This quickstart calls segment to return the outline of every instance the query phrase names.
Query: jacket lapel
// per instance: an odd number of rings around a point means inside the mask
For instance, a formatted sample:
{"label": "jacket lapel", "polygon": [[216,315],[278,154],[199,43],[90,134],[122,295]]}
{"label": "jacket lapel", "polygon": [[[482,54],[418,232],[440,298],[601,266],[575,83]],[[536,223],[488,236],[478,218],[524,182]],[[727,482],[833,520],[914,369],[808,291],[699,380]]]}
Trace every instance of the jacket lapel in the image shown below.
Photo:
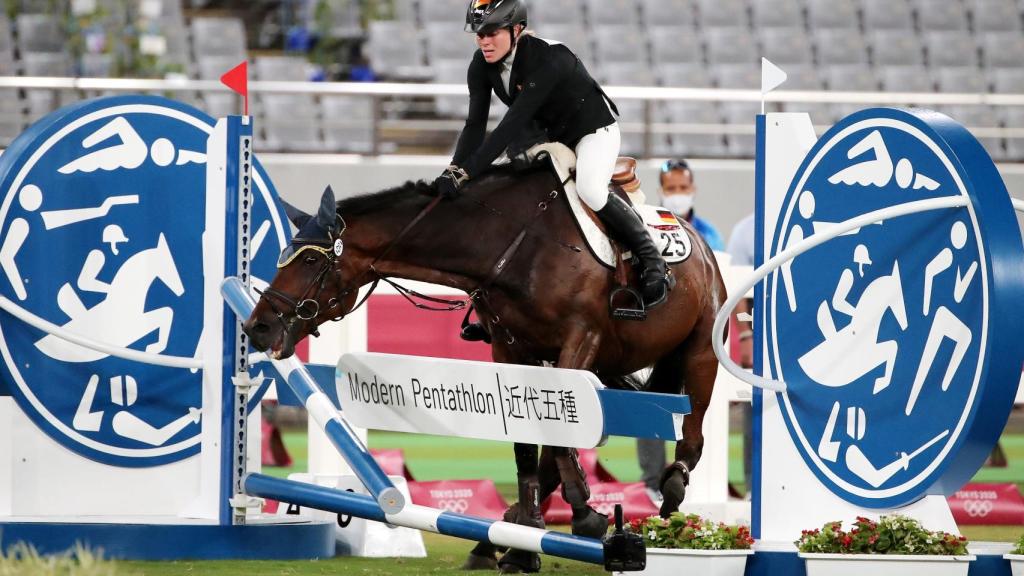
{"label": "jacket lapel", "polygon": [[519,85],[521,82],[520,78],[526,61],[528,57],[531,38],[530,36],[521,36],[517,44],[516,54],[510,74],[509,88],[510,96],[513,100],[519,92]]}
{"label": "jacket lapel", "polygon": [[501,66],[497,65],[487,65],[487,73],[494,91],[502,102],[507,105],[511,105],[511,98],[504,88],[500,74]]}

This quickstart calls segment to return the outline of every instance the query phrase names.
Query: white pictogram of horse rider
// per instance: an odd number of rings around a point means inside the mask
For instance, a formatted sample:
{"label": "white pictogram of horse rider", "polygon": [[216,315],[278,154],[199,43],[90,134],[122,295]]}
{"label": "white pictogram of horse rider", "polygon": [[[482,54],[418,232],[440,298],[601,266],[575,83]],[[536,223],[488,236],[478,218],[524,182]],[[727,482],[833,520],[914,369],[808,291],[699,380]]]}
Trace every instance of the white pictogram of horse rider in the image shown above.
{"label": "white pictogram of horse rider", "polygon": [[[138,386],[136,380],[130,375],[110,377],[110,400],[112,405],[119,407],[110,421],[113,431],[118,435],[153,446],[161,446],[190,424],[197,424],[201,421],[201,408],[189,407],[188,413],[162,427],[156,427],[143,420],[128,410],[138,400]],[[76,430],[84,432],[96,432],[101,429],[104,410],[93,410],[94,400],[100,379],[99,375],[93,374],[87,384],[72,423]]]}
{"label": "white pictogram of horse rider", "polygon": [[[955,345],[941,384],[941,391],[947,390],[973,338],[971,329],[945,306],[939,306],[935,312],[917,372],[908,397],[905,414],[909,416],[913,410],[925,379],[935,360],[939,346],[945,338],[951,339]],[[923,314],[926,318],[929,314],[935,277],[950,268],[953,262],[953,252],[947,245],[926,266],[924,280]],[[954,301],[958,304],[962,302],[977,270],[978,262],[973,260],[964,275],[958,265],[953,293]],[[967,238],[967,229],[963,221],[957,221],[951,226],[950,239],[953,248],[959,251],[965,246]]]}
{"label": "white pictogram of horse rider", "polygon": [[[881,321],[887,310],[892,310],[901,329],[906,329],[908,323],[898,261],[894,261],[891,274],[874,279],[868,286],[855,306],[847,300],[855,279],[853,269],[843,269],[831,302],[833,310],[850,317],[849,325],[837,331],[828,301],[822,301],[818,308],[817,323],[824,340],[798,359],[800,366],[811,380],[824,386],[839,387],[847,385],[884,364],[884,374],[875,380],[873,393],[877,393],[888,386],[900,345],[893,340],[877,342]],[[863,277],[864,267],[872,263],[866,246],[858,245],[854,252],[854,262],[858,267],[859,277]]]}
{"label": "white pictogram of horse rider", "polygon": [[[164,307],[149,311],[144,310],[149,289],[156,280],[160,280],[177,296],[182,296],[185,290],[164,234],[160,234],[156,247],[141,251],[129,257],[116,272],[110,284],[97,278],[106,262],[106,255],[100,250],[91,250],[76,281],[79,290],[106,294],[105,300],[87,309],[71,283],[66,283],[58,290],[57,305],[71,319],[61,327],[82,336],[118,346],[127,347],[156,330],[158,340],[146,346],[146,352],[159,353],[166,348],[174,316],[173,308]],[[36,347],[52,359],[68,362],[89,362],[107,358],[107,354],[76,345],[52,335],[48,335],[36,342]],[[117,242],[113,241],[109,243],[112,251],[116,250]],[[117,240],[125,237],[122,232]]]}

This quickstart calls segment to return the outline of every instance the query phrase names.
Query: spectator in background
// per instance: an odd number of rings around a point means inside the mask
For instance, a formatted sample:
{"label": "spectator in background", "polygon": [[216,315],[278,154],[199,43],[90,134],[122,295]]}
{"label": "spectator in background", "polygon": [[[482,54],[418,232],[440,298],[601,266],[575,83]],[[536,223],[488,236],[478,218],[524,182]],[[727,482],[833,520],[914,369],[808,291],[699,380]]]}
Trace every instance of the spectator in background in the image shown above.
{"label": "spectator in background", "polygon": [[693,207],[697,192],[693,172],[685,159],[667,160],[661,168],[660,178],[662,205],[678,216],[684,218],[701,234],[712,250],[717,251],[723,251],[725,246],[721,236],[715,227],[708,221],[696,215]]}
{"label": "spectator in background", "polygon": [[[697,191],[692,170],[685,159],[667,160],[662,166],[659,179],[662,199],[662,206],[688,221],[702,236],[713,251],[726,250],[720,233],[710,222],[696,215],[693,206]],[[638,461],[647,493],[651,500],[660,505],[662,499],[660,491],[661,477],[667,464],[664,441],[656,439],[637,439],[637,449]]]}

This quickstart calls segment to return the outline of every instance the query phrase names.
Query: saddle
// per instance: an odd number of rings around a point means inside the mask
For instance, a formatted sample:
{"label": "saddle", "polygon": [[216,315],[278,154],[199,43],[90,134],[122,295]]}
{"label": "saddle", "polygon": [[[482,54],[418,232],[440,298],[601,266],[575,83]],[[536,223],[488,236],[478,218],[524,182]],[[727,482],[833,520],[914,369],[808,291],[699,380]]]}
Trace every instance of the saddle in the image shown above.
{"label": "saddle", "polygon": [[[563,186],[564,195],[587,247],[596,260],[614,273],[618,288],[613,289],[612,300],[626,294],[632,295],[632,300],[639,301],[639,294],[631,285],[632,254],[621,249],[603,230],[596,215],[582,202],[576,191],[574,177],[576,158],[572,150],[560,143],[544,143],[531,147],[527,156],[537,163],[545,161],[556,174]],[[632,205],[640,218],[645,222],[647,231],[669,265],[681,262],[690,256],[695,232],[682,224],[668,211],[660,207],[647,205],[637,172],[637,161],[629,157],[619,157],[609,184],[609,191],[623,198]],[[639,308],[624,308],[613,303],[611,307],[616,318],[631,310],[639,315]]]}

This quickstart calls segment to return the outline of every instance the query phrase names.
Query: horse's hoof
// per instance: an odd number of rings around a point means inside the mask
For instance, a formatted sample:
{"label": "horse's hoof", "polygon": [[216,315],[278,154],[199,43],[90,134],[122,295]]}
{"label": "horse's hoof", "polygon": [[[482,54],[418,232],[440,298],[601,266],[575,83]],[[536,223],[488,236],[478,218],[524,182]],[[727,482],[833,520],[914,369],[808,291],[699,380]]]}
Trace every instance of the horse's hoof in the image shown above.
{"label": "horse's hoof", "polygon": [[668,518],[674,512],[678,511],[679,507],[682,503],[685,497],[687,483],[683,473],[679,470],[675,470],[664,479],[661,490],[663,498],[659,513],[662,518]]}
{"label": "horse's hoof", "polygon": [[511,549],[504,554],[498,562],[498,566],[499,572],[503,574],[526,573],[535,573],[540,571],[541,566],[541,562],[539,554],[522,550]]}
{"label": "horse's hoof", "polygon": [[478,555],[471,552],[464,563],[461,568],[463,570],[493,570],[497,569],[497,560],[493,555],[489,556]]}
{"label": "horse's hoof", "polygon": [[596,511],[592,508],[588,507],[586,516],[578,520],[574,518],[572,522],[572,535],[598,539],[602,537],[607,533],[608,527],[608,517]]}

